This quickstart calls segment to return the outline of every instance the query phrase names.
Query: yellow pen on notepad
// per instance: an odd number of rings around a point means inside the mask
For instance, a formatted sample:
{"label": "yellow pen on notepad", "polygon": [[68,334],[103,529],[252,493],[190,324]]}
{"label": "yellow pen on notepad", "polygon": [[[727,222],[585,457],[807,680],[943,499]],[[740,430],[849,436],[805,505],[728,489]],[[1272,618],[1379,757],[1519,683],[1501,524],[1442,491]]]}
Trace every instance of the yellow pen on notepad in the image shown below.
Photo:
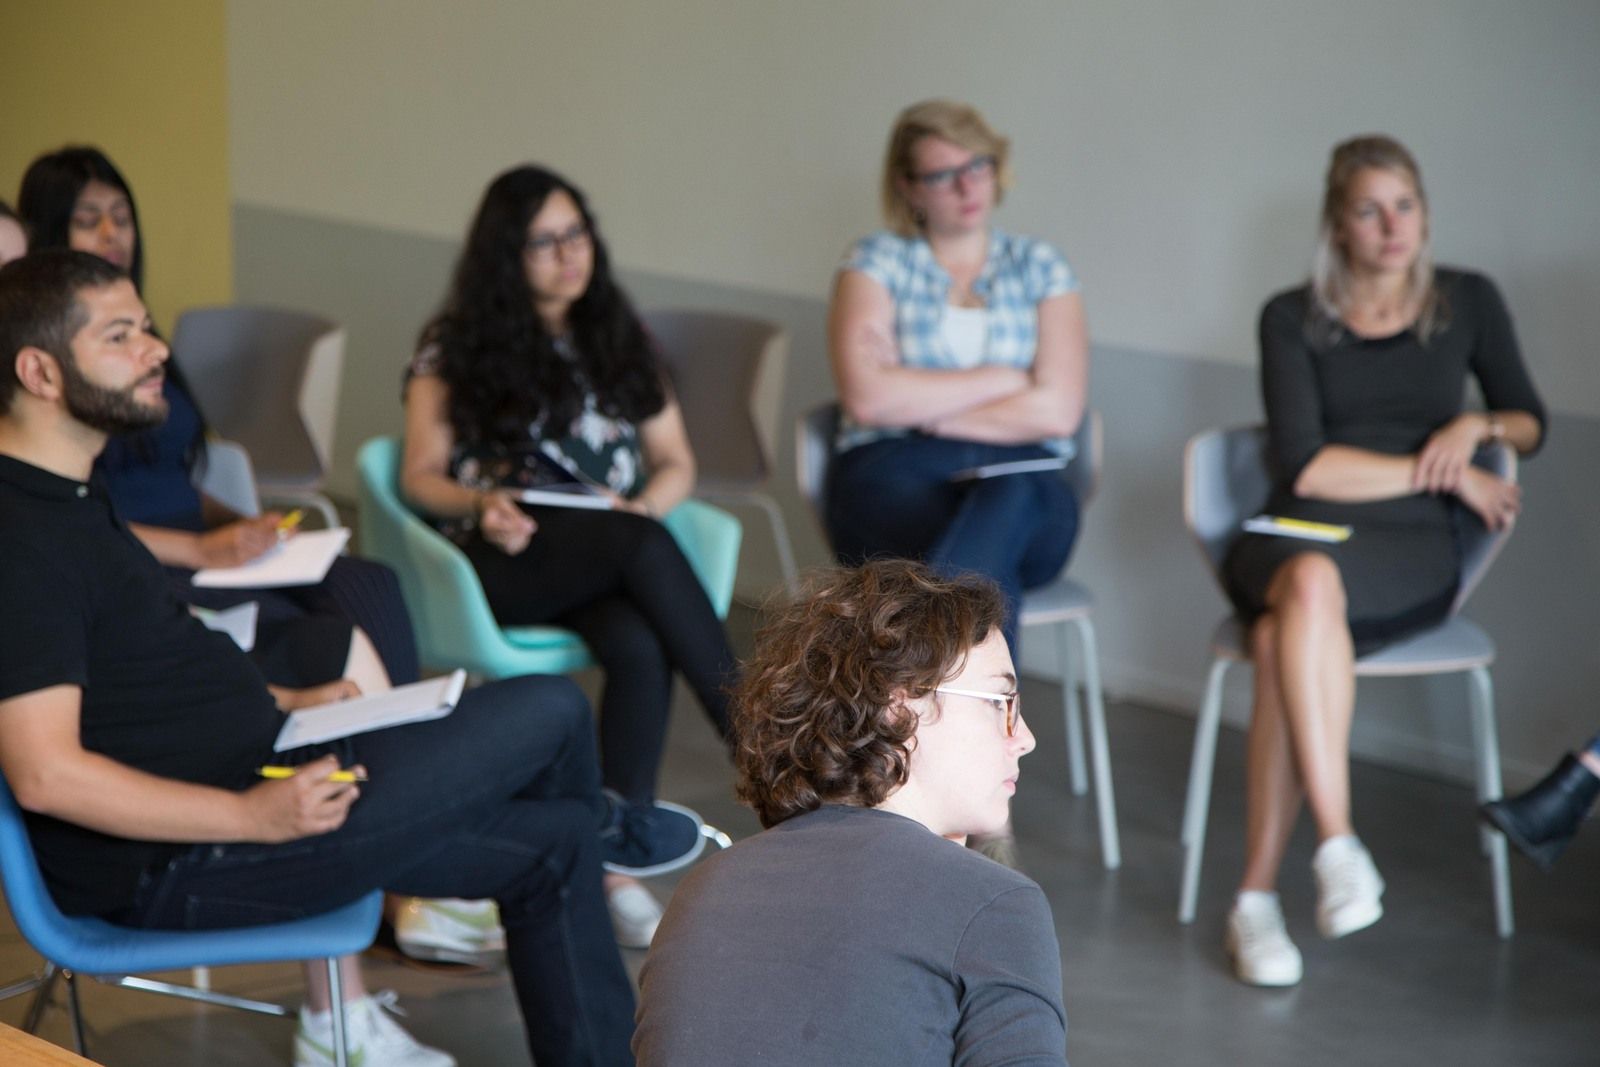
{"label": "yellow pen on notepad", "polygon": [[[275,780],[293,778],[300,768],[274,765],[267,765],[257,768],[257,774],[261,777]],[[358,774],[349,770],[340,770],[329,775],[327,780],[336,783],[357,783],[369,781],[365,774]]]}
{"label": "yellow pen on notepad", "polygon": [[1340,543],[1349,539],[1353,531],[1351,526],[1263,514],[1244,521],[1244,529],[1251,532],[1295,536],[1332,543]]}
{"label": "yellow pen on notepad", "polygon": [[295,531],[302,521],[304,516],[303,510],[297,508],[292,510],[280,520],[277,526],[277,532],[280,537],[284,537]]}

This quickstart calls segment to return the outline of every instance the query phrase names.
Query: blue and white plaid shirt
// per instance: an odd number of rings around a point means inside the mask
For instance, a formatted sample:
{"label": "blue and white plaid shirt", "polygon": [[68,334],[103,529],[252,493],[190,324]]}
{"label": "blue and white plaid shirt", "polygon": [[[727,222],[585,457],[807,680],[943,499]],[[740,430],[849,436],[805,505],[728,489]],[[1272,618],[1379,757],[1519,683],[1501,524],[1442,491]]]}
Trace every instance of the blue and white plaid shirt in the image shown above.
{"label": "blue and white plaid shirt", "polygon": [[[1080,288],[1076,277],[1062,253],[1046,242],[993,229],[984,267],[973,284],[973,293],[986,304],[987,332],[982,363],[1023,368],[1031,367],[1037,348],[1037,305],[1045,299]],[[858,270],[886,287],[895,305],[895,340],[904,366],[926,369],[960,369],[972,365],[952,352],[944,340],[943,323],[951,280],[922,237],[903,237],[889,231],[877,231],[858,241],[846,255],[841,270]],[[844,419],[837,446],[842,450],[874,440],[906,433],[906,429],[862,426]],[[1060,454],[1071,455],[1071,440],[1041,442]]]}

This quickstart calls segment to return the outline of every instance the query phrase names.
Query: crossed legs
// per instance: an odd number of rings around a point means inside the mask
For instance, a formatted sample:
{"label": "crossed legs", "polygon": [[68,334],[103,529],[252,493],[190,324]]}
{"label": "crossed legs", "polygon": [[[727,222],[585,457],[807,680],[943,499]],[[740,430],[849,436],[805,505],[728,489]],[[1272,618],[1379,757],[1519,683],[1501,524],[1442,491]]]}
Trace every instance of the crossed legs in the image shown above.
{"label": "crossed legs", "polygon": [[1320,841],[1352,833],[1349,794],[1348,745],[1354,702],[1354,652],[1346,619],[1344,586],[1335,562],[1321,553],[1309,552],[1290,557],[1276,572],[1267,590],[1268,611],[1257,621],[1251,635],[1255,678],[1254,708],[1248,737],[1246,859],[1240,890],[1273,891],[1288,839],[1304,801],[1309,803]]}

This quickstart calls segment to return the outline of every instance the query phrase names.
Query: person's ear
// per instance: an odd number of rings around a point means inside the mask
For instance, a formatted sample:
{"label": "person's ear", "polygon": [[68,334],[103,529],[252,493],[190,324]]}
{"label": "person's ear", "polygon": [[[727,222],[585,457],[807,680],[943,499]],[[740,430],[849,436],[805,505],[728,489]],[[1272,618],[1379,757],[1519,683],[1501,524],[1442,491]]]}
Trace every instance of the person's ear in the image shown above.
{"label": "person's ear", "polygon": [[16,354],[14,366],[17,379],[28,393],[43,399],[56,399],[61,395],[63,374],[58,359],[38,346],[23,346]]}

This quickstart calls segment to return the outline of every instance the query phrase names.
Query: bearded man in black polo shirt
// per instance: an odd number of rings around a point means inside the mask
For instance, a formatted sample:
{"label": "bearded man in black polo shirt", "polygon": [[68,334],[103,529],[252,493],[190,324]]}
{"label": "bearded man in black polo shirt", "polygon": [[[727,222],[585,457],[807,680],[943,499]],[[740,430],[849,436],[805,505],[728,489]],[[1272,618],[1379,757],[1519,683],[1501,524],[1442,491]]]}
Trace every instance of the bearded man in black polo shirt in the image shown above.
{"label": "bearded man in black polo shirt", "polygon": [[[158,564],[120,522],[90,473],[108,435],[149,426],[166,415],[160,393],[167,348],[155,335],[133,284],[116,267],[84,253],[53,250],[0,267],[0,608],[10,616],[0,648],[0,769],[23,809],[45,877],[61,909],[140,927],[200,929],[272,921],[326,911],[380,888],[410,896],[496,898],[507,933],[507,953],[531,1051],[540,1065],[631,1063],[632,991],[618,954],[602,894],[598,827],[604,814],[588,710],[580,693],[564,678],[523,678],[474,689],[445,719],[385,730],[272,757],[283,714],[253,664],[228,638],[205,629],[171,594]],[[257,781],[254,768],[272,761],[301,765],[288,780]],[[330,780],[341,766],[367,772],[362,786]]]}

